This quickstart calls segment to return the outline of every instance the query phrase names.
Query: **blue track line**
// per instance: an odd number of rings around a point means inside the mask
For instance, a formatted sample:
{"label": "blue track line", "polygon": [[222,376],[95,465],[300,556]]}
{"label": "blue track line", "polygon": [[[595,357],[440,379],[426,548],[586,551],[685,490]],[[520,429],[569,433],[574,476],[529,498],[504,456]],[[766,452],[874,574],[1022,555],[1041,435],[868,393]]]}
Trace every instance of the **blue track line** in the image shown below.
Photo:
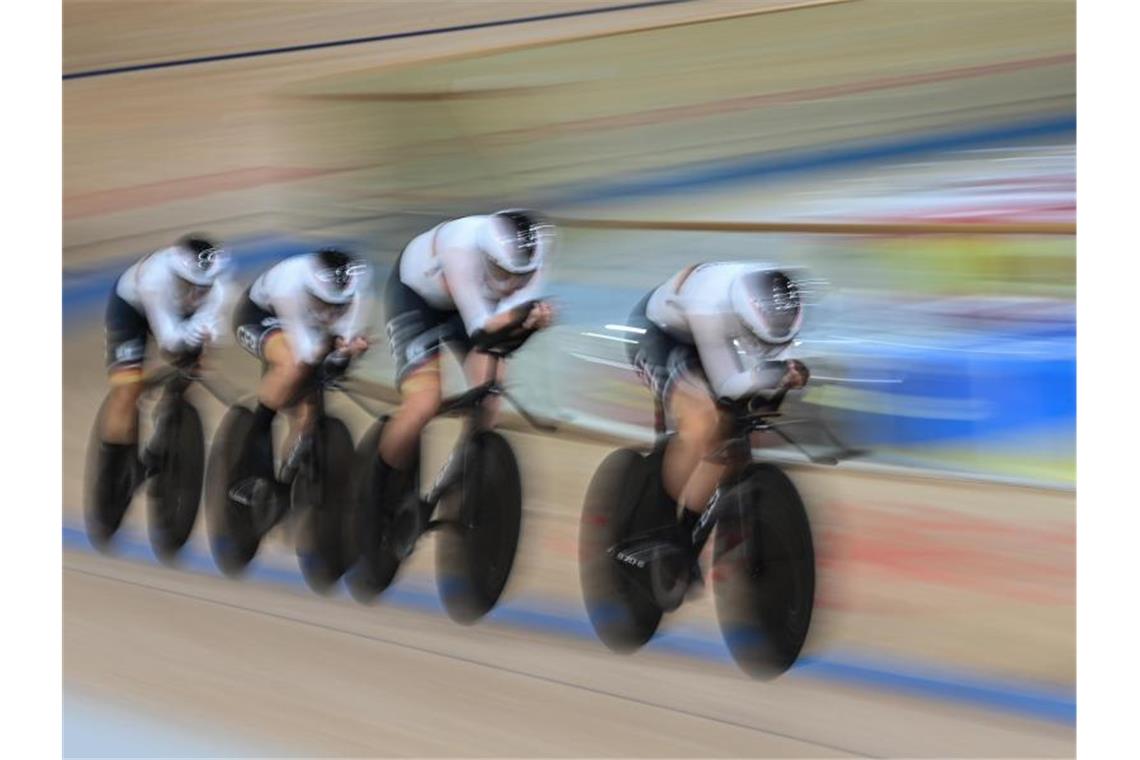
{"label": "blue track line", "polygon": [[[1066,725],[1075,725],[1076,703],[1073,688],[967,674],[930,665],[876,658],[860,654],[835,652],[802,658],[790,674],[872,690],[971,706]],[[581,606],[528,598],[514,598],[501,603],[488,617],[488,621],[510,627],[584,640],[595,641],[595,634]],[[645,649],[718,663],[731,663],[731,658],[717,631],[706,627],[688,626],[662,631]],[[404,578],[399,579],[382,597],[382,605],[437,615],[445,614],[434,588],[420,579]],[[255,562],[245,580],[307,589],[299,568],[270,567]],[[123,559],[146,563],[158,563],[146,542],[138,538],[120,535],[117,540],[116,554]],[[180,557],[180,569],[200,574],[219,575],[211,557],[197,546],[187,546]],[[63,548],[94,553],[82,529],[64,524],[62,532]]]}
{"label": "blue track line", "polygon": [[63,74],[63,81],[202,64],[286,54],[420,37],[440,35],[450,33],[547,21],[694,2],[696,0],[652,0],[618,5],[513,18],[369,36],[213,55],[87,70]]}
{"label": "blue track line", "polygon": [[265,740],[236,735],[230,727],[211,722],[207,725],[196,717],[193,725],[186,725],[185,717],[161,714],[118,703],[114,699],[102,696],[98,691],[77,690],[65,683],[62,710],[63,757],[149,758],[289,757],[286,747],[269,745]]}

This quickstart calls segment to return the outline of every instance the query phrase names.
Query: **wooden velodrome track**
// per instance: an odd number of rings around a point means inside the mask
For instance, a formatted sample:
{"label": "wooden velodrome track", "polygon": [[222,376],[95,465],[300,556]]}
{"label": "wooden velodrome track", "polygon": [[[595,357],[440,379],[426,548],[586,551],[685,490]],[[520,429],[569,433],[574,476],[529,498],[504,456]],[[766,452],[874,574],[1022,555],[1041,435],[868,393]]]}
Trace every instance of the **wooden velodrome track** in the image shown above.
{"label": "wooden velodrome track", "polygon": [[[236,737],[267,754],[474,756],[1065,756],[1074,753],[1073,723],[1010,707],[1010,700],[958,698],[969,673],[1070,688],[1074,678],[1074,510],[1072,493],[807,470],[797,473],[821,535],[824,583],[812,654],[855,652],[893,661],[930,663],[954,687],[909,689],[883,677],[839,678],[835,668],[795,673],[773,684],[750,683],[721,659],[693,656],[680,645],[621,659],[563,625],[535,625],[534,609],[576,609],[575,516],[586,480],[607,446],[531,435],[515,437],[526,451],[527,523],[510,602],[529,614],[462,629],[432,611],[419,590],[430,577],[430,543],[416,556],[403,595],[387,606],[361,608],[343,597],[324,599],[302,590],[285,570],[237,584],[200,571],[201,541],[184,569],[172,570],[130,558],[98,558],[65,527],[64,688],[193,731]],[[65,80],[65,267],[91,266],[164,242],[176,228],[205,227],[227,236],[291,226],[282,202],[313,167],[264,137],[267,124],[289,110],[270,94],[292,85],[436,56],[753,11],[765,3],[707,0],[404,38],[377,43]],[[139,64],[604,7],[605,2],[182,3],[69,2],[64,4],[65,75]],[[86,435],[101,394],[101,331],[95,322],[69,319],[65,333],[63,521],[76,524]],[[706,633],[712,620],[711,600],[705,599],[685,610],[678,627]],[[250,381],[252,367],[230,349],[219,360],[226,373]],[[292,568],[283,543],[274,543],[264,561],[268,568]],[[439,424],[430,438],[437,462],[452,429]],[[140,754],[179,753],[178,747],[146,746]],[[357,432],[368,421],[344,410]],[[216,406],[208,405],[207,432],[217,421]],[[130,527],[138,534],[143,524],[136,508]],[[898,13],[903,4],[887,2],[883,13]]]}

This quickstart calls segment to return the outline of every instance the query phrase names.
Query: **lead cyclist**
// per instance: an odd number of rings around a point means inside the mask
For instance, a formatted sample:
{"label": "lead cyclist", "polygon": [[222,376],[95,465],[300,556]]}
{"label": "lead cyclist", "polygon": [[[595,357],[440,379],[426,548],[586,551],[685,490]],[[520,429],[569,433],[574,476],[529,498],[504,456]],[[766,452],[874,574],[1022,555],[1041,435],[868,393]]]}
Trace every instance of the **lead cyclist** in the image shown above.
{"label": "lead cyclist", "polygon": [[679,507],[675,540],[679,548],[691,555],[690,589],[697,592],[703,585],[699,561],[700,547],[691,543],[695,527],[711,500],[726,468],[714,457],[730,430],[731,419],[722,405],[782,388],[802,388],[811,376],[806,366],[790,355],[803,321],[800,286],[783,270],[763,263],[717,262],[688,266],[646,295],[633,310],[628,323],[640,334],[636,343],[628,346],[629,359],[675,425],[676,433],[666,444],[662,475],[665,492]]}

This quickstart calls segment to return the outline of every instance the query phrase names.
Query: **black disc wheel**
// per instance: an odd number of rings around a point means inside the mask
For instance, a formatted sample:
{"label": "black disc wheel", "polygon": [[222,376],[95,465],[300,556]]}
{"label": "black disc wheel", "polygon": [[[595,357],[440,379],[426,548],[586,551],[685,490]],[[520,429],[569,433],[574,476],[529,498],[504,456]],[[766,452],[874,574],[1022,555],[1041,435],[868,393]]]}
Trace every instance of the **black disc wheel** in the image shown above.
{"label": "black disc wheel", "polygon": [[119,530],[133,496],[137,451],[137,447],[110,447],[101,443],[100,431],[107,405],[105,401],[98,413],[89,438],[85,471],[84,498],[84,517],[86,533],[91,544],[100,551],[108,551],[115,533]]}
{"label": "black disc wheel", "polygon": [[660,486],[661,451],[656,451],[647,457],[631,449],[621,449],[610,454],[598,468],[588,487],[581,516],[579,538],[579,565],[580,581],[589,619],[600,640],[613,651],[627,653],[637,650],[652,638],[660,623],[663,612],[644,582],[639,582],[630,568],[621,566],[612,549],[632,537],[661,530],[676,520],[673,508]]}
{"label": "black disc wheel", "polygon": [[318,423],[312,447],[309,452],[310,460],[302,466],[293,485],[292,504],[299,518],[299,529],[296,540],[296,551],[303,576],[311,589],[319,593],[328,593],[345,571],[349,557],[345,541],[345,523],[351,513],[353,445],[351,435],[344,423],[335,417],[324,416]]}
{"label": "black disc wheel", "polygon": [[446,522],[440,531],[436,548],[437,583],[445,609],[453,620],[465,624],[475,623],[494,607],[504,590],[513,566],[520,532],[522,508],[521,480],[515,454],[504,437],[492,431],[483,430],[470,437],[455,455],[462,457],[461,481],[442,498],[439,517]]}
{"label": "black disc wheel", "polygon": [[248,458],[244,455],[253,419],[253,413],[243,405],[233,405],[228,411],[215,434],[209,454],[206,483],[206,520],[210,548],[216,564],[223,574],[234,578],[242,575],[257,553],[262,537],[255,514],[248,506],[239,503],[230,498],[230,487],[243,479],[261,474],[246,466]]}
{"label": "black disc wheel", "polygon": [[347,527],[346,544],[350,551],[349,567],[345,575],[346,584],[352,597],[362,603],[369,603],[386,590],[394,580],[402,560],[393,550],[389,539],[392,526],[392,517],[400,501],[419,492],[419,458],[404,472],[395,471],[380,464],[378,457],[379,441],[388,418],[384,417],[372,425],[357,447],[353,464],[353,495]]}
{"label": "black disc wheel", "polygon": [[162,453],[158,469],[148,488],[148,534],[152,548],[158,558],[165,562],[172,562],[190,537],[199,512],[205,466],[204,435],[200,417],[194,406],[180,398],[167,413],[158,431],[164,440],[152,442],[152,448]]}
{"label": "black disc wheel", "polygon": [[724,640],[733,658],[744,671],[756,678],[774,678],[789,669],[799,656],[809,632],[815,593],[815,557],[809,521],[802,501],[793,483],[778,467],[754,463],[739,482],[725,492],[724,512],[717,522],[714,552],[715,605]]}

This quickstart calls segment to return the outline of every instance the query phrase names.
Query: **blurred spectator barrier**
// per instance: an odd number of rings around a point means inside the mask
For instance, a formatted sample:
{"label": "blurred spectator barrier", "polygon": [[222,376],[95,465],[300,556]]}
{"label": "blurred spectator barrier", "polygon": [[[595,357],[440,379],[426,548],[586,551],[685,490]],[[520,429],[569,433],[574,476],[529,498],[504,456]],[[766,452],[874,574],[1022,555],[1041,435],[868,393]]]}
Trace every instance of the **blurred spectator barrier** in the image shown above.
{"label": "blurred spectator barrier", "polygon": [[886,224],[645,221],[563,218],[567,241],[558,257],[552,291],[561,306],[561,323],[515,361],[522,396],[539,410],[605,433],[644,431],[651,425],[651,401],[628,365],[625,350],[632,336],[621,329],[630,308],[642,294],[691,261],[750,258],[806,267],[809,311],[799,350],[814,369],[813,384],[795,407],[796,413],[825,420],[853,444],[873,448],[872,461],[1067,486],[1074,481],[1075,382],[1074,225],[1062,223],[981,224],[927,223]]}

